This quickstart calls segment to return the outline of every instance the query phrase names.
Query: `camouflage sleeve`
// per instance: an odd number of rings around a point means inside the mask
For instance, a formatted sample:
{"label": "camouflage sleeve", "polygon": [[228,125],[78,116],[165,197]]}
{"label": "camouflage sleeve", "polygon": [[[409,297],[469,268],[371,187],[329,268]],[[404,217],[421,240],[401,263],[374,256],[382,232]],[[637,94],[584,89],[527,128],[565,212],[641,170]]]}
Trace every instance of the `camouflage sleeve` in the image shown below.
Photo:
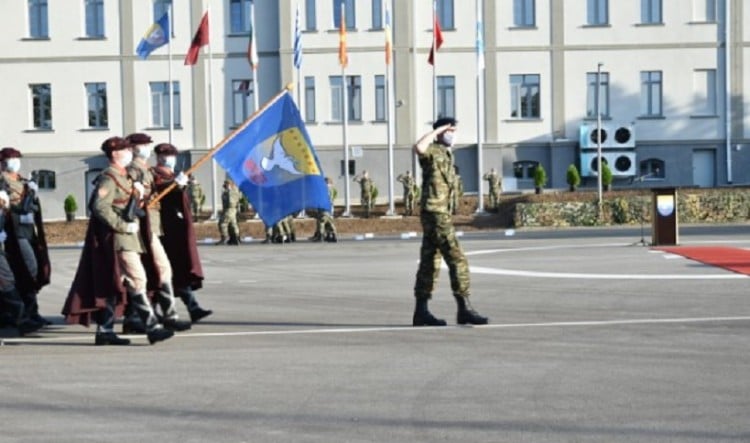
{"label": "camouflage sleeve", "polygon": [[116,232],[125,233],[127,224],[114,209],[113,202],[116,191],[116,186],[113,180],[105,175],[98,180],[98,184],[95,191],[92,209],[93,215],[95,216]]}

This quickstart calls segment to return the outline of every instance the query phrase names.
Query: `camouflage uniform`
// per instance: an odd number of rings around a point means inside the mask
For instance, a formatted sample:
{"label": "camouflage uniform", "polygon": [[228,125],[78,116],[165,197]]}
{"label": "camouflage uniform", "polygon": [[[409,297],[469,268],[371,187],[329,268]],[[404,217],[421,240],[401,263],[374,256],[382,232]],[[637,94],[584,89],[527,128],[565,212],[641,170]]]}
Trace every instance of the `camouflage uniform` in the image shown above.
{"label": "camouflage uniform", "polygon": [[237,221],[239,202],[241,198],[241,193],[233,183],[225,182],[224,190],[222,194],[222,212],[220,216],[219,227],[221,237],[220,244],[224,244],[229,240],[231,241],[236,239],[237,245],[239,242],[239,229]]}
{"label": "camouflage uniform", "polygon": [[415,187],[416,185],[414,177],[411,174],[409,170],[404,174],[402,174],[397,177],[398,182],[402,183],[403,187],[404,203],[405,211],[405,215],[409,216],[413,214],[414,203],[415,197]]}
{"label": "camouflage uniform", "polygon": [[334,198],[336,191],[331,181],[327,178],[326,180],[327,184],[331,212],[323,209],[319,210],[316,219],[317,223],[316,232],[311,239],[314,241],[322,241],[337,242],[337,233],[331,213],[333,210],[334,202]]}
{"label": "camouflage uniform", "polygon": [[492,168],[488,173],[484,174],[483,179],[488,181],[489,191],[489,209],[497,209],[499,201],[499,196],[501,192],[500,178],[496,171]]}
{"label": "camouflage uniform", "polygon": [[191,204],[192,213],[194,217],[198,216],[202,211],[202,204],[204,197],[204,193],[200,184],[195,179],[191,179],[189,183],[187,188]]}
{"label": "camouflage uniform", "polygon": [[456,215],[460,204],[460,200],[464,193],[463,186],[463,182],[460,176],[456,170],[454,177],[454,189],[450,203],[450,213]]}
{"label": "camouflage uniform", "polygon": [[366,172],[361,176],[356,176],[353,180],[360,184],[361,192],[361,205],[365,211],[365,217],[369,218],[373,205],[372,197],[373,187],[372,179],[370,179]]}

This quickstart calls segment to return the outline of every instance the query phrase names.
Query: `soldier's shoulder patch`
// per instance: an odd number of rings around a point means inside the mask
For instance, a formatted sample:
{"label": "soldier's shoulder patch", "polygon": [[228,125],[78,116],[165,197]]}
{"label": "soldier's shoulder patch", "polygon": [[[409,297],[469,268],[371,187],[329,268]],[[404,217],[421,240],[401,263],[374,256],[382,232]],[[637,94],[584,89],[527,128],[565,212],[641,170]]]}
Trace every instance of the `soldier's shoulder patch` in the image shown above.
{"label": "soldier's shoulder patch", "polygon": [[99,198],[103,198],[107,196],[109,192],[109,190],[103,187],[100,187],[97,194]]}

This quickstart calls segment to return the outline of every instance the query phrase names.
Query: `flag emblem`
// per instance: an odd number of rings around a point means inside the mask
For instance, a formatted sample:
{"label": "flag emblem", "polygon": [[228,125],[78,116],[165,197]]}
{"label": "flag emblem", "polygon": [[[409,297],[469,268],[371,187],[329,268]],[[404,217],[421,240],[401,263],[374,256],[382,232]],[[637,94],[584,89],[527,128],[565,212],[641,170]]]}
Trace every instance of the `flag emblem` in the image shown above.
{"label": "flag emblem", "polygon": [[156,49],[168,43],[170,38],[169,21],[169,14],[165,13],[158,21],[150,26],[139,43],[136,49],[136,53],[140,58],[145,59]]}

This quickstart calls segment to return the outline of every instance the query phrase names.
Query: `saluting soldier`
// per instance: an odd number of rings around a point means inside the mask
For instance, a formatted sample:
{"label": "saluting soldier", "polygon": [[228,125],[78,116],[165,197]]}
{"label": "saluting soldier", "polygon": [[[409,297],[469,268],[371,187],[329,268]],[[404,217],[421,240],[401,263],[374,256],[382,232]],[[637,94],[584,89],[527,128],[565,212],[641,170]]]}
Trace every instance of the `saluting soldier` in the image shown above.
{"label": "saluting soldier", "polygon": [[118,337],[114,331],[115,318],[123,313],[126,301],[131,304],[145,326],[148,339],[151,344],[170,338],[175,333],[160,324],[147,296],[147,274],[140,257],[146,249],[139,233],[141,224],[132,212],[132,199],[139,200],[145,193],[144,186],[132,180],[126,169],[133,159],[130,143],[123,138],[113,137],[104,141],[101,147],[111,164],[98,176],[89,204],[91,214],[85,242],[75,277],[62,311],[68,323],[77,323],[87,326],[94,320],[97,324],[95,345],[128,345],[130,340]]}
{"label": "saluting soldier", "polygon": [[189,178],[187,189],[190,200],[191,206],[191,210],[193,217],[196,217],[202,213],[203,208],[202,208],[204,197],[204,193],[201,185],[193,175],[189,174],[188,178]]}
{"label": "saluting soldier", "polygon": [[373,207],[372,195],[373,189],[373,183],[371,179],[367,170],[363,170],[362,175],[356,175],[352,180],[359,183],[361,192],[361,205],[365,212],[365,217],[369,218]]}
{"label": "saluting soldier", "polygon": [[489,209],[497,209],[499,201],[499,197],[501,190],[500,178],[498,174],[494,168],[492,168],[488,173],[484,174],[483,179],[488,181],[489,193]]}
{"label": "saluting soldier", "polygon": [[219,222],[219,227],[221,238],[217,244],[239,244],[239,227],[237,221],[238,210],[239,202],[241,198],[241,194],[234,182],[228,178],[224,181],[222,196],[222,210]]}
{"label": "saluting soldier", "polygon": [[[163,320],[164,327],[176,331],[182,331],[190,329],[190,322],[180,320],[176,310],[172,279],[173,273],[171,264],[162,244],[160,238],[164,233],[160,213],[160,202],[149,206],[149,201],[155,193],[155,178],[148,163],[152,150],[151,145],[153,141],[147,134],[139,133],[127,135],[126,139],[132,146],[134,156],[133,160],[127,168],[127,172],[133,181],[143,184],[144,192],[139,201],[140,205],[146,207],[140,222],[140,234],[145,246],[144,263],[155,304],[159,306]],[[132,321],[135,316],[125,317],[123,325],[123,333],[134,332],[141,333],[142,329],[138,323]],[[187,177],[183,175],[180,179],[183,184],[187,184]]]}
{"label": "saluting soldier", "polygon": [[411,173],[408,169],[405,173],[398,176],[396,180],[403,184],[404,205],[405,209],[404,215],[410,216],[413,215],[413,211],[415,198],[415,189],[416,185],[415,180]]}
{"label": "saluting soldier", "polygon": [[2,166],[2,189],[6,190],[10,198],[9,216],[5,218],[4,228],[7,234],[5,249],[8,261],[15,277],[15,284],[23,299],[27,315],[35,322],[47,325],[52,323],[40,315],[37,296],[42,287],[49,284],[51,270],[42,218],[41,205],[37,195],[38,187],[36,183],[23,177],[19,173],[21,166],[21,152],[11,147],[0,149],[0,158]]}
{"label": "saluting soldier", "polygon": [[160,208],[161,223],[164,228],[163,234],[160,238],[172,267],[172,281],[175,295],[181,299],[188,310],[191,322],[195,323],[212,314],[212,311],[201,307],[193,291],[200,289],[204,278],[201,261],[198,254],[197,243],[187,194],[185,190],[185,177],[183,173],[176,174],[174,168],[178,149],[170,143],[161,143],[154,148],[157,158],[157,166],[151,169],[154,179],[156,193],[160,193],[173,184],[177,185],[160,200]]}
{"label": "saluting soldier", "polygon": [[489,319],[478,314],[469,303],[470,289],[470,279],[468,262],[459,244],[448,207],[454,183],[454,166],[452,149],[457,121],[452,118],[440,118],[433,125],[433,130],[422,136],[414,145],[414,151],[418,156],[423,175],[420,219],[423,230],[423,238],[420,253],[420,260],[414,288],[416,303],[413,319],[413,326],[443,326],[447,324],[445,320],[434,317],[428,309],[428,302],[432,295],[439,272],[440,258],[444,260],[449,270],[452,291],[458,305],[457,324],[487,324]]}

